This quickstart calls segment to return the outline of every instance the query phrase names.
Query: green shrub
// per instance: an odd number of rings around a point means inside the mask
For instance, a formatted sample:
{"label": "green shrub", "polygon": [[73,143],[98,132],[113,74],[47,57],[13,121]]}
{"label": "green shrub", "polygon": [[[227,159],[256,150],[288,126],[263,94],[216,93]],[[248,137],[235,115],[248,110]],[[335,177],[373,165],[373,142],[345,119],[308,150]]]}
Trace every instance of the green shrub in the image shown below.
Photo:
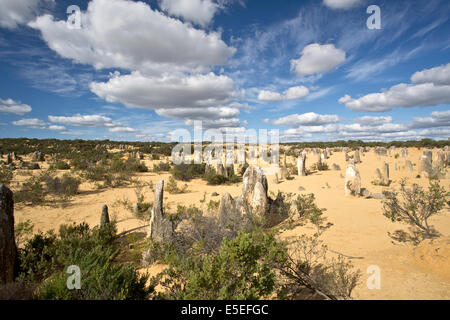
{"label": "green shrub", "polygon": [[26,238],[31,236],[33,232],[34,226],[31,221],[29,219],[23,222],[19,222],[15,225],[14,230],[15,237],[16,243],[16,247],[20,247],[21,244],[25,239]]}
{"label": "green shrub", "polygon": [[417,229],[421,233],[423,238],[432,238],[437,236],[437,232],[433,227],[428,224],[428,220],[431,216],[435,215],[447,205],[448,207],[448,198],[450,193],[446,192],[444,188],[440,186],[439,182],[431,183],[430,184],[427,192],[421,187],[416,184],[412,185],[411,189],[406,189],[406,180],[403,179],[400,183],[400,193],[402,200],[398,198],[398,192],[392,191],[385,191],[386,200],[383,201],[383,215],[392,221],[403,222],[408,224]]}
{"label": "green shrub", "polygon": [[[20,270],[20,278],[39,284],[38,292],[40,299],[146,299],[153,288],[146,287],[147,275],[140,276],[133,266],[126,264],[118,264],[117,259],[119,252],[119,243],[115,241],[117,231],[115,223],[110,223],[101,228],[96,227],[92,229],[85,223],[80,224],[64,225],[60,227],[58,237],[52,233],[37,235],[25,245],[24,249],[19,250]],[[66,271],[69,265],[77,265],[81,271],[81,290],[68,290],[66,283],[69,276]]]}
{"label": "green shrub", "polygon": [[183,164],[175,165],[172,169],[172,175],[175,179],[185,181],[190,181],[191,179],[200,177],[204,175],[205,171],[205,164],[187,164],[181,163]]}
{"label": "green shrub", "polygon": [[153,171],[156,172],[170,171],[171,169],[171,167],[170,163],[164,162],[160,162],[160,163],[156,165],[154,163],[153,167]]}
{"label": "green shrub", "polygon": [[221,175],[216,174],[215,171],[209,171],[204,177],[205,179],[209,185],[219,185],[223,184],[227,182],[227,178]]}
{"label": "green shrub", "polygon": [[1,166],[0,169],[0,184],[2,184],[9,185],[11,181],[13,178],[13,170],[10,168],[5,166]]}
{"label": "green shrub", "polygon": [[58,177],[46,176],[44,179],[47,189],[50,194],[64,197],[68,198],[77,194],[79,186],[82,182],[78,179],[66,173],[60,178]]}
{"label": "green shrub", "polygon": [[177,184],[177,183],[173,177],[174,176],[171,176],[166,186],[165,190],[171,194],[179,194],[184,193],[186,192],[188,187],[186,183],[182,188],[179,188]]}
{"label": "green shrub", "polygon": [[236,238],[232,240],[224,239],[218,253],[195,257],[189,256],[184,256],[173,262],[165,273],[166,279],[163,284],[168,290],[167,298],[200,300],[201,299],[207,300],[238,299],[255,300],[267,297],[275,290],[276,276],[272,269],[272,263],[285,258],[286,253],[285,248],[277,243],[273,235],[260,232],[248,233],[240,232]]}
{"label": "green shrub", "polygon": [[45,198],[47,193],[45,189],[42,186],[42,178],[39,176],[33,176],[26,180],[18,191],[14,192],[14,203],[23,203],[33,205],[41,205],[45,204],[46,200]]}
{"label": "green shrub", "polygon": [[318,208],[315,202],[315,195],[311,193],[312,194],[305,195],[299,194],[295,202],[297,209],[298,214],[300,218],[306,219],[315,225],[319,225],[323,220],[323,214],[322,210]]}

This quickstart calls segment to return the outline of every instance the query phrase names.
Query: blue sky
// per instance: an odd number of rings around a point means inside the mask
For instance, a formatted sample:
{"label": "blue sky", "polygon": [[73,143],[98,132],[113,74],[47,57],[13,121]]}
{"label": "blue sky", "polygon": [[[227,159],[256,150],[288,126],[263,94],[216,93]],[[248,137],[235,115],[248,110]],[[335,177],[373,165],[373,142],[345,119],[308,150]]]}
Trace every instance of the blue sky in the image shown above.
{"label": "blue sky", "polygon": [[[448,139],[450,135],[450,1],[307,0],[303,1],[222,0],[165,0],[143,1],[109,0],[76,1],[42,0],[3,0],[0,15],[0,137],[72,138],[151,141],[168,141],[175,130],[182,127],[191,130],[194,120],[202,120],[204,129],[212,128],[241,135],[247,129],[279,129],[281,141],[327,141],[357,139],[368,141],[412,140],[425,138]],[[381,29],[369,29],[365,23],[371,15],[366,12],[370,4],[380,7]],[[77,5],[81,10],[81,28],[75,29],[67,25],[69,5]]]}

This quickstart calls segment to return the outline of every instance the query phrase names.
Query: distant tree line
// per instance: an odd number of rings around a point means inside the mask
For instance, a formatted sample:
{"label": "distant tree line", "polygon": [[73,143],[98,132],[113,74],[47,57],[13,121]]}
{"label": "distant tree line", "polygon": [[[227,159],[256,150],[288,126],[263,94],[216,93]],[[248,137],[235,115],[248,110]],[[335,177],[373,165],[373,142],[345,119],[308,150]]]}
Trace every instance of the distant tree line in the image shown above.
{"label": "distant tree line", "polygon": [[[106,145],[117,149],[121,146],[128,146],[144,153],[170,156],[173,148],[177,142],[164,143],[166,142],[136,142],[122,141],[100,140],[84,140],[80,139],[72,140],[46,139],[14,138],[4,138],[0,140],[0,153],[4,154],[12,152],[19,154],[27,154],[38,150],[47,154],[52,154],[69,155],[74,152],[93,152],[100,158],[107,157]],[[339,140],[332,142],[296,142],[282,143],[282,145],[291,146],[296,146],[300,148],[333,148],[344,147],[355,148],[368,146],[369,147],[389,147],[393,146],[397,147],[438,148],[442,148],[450,144],[450,140],[442,140],[438,141],[431,139],[424,139],[420,140],[399,141],[383,142],[365,142],[361,140]],[[209,142],[204,142],[202,147],[205,147]],[[193,152],[193,144],[191,144],[191,152]]]}

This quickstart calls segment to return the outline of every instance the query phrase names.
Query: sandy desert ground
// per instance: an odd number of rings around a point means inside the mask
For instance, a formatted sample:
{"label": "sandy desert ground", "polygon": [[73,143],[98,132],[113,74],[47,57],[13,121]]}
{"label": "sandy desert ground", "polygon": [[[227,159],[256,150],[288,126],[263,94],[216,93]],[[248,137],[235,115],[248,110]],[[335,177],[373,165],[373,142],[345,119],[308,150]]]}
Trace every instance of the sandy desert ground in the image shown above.
{"label": "sandy desert ground", "polygon": [[[344,179],[346,164],[344,153],[336,151],[326,161],[330,166],[334,163],[339,165],[341,170],[320,171],[304,177],[294,175],[292,180],[281,181],[278,185],[272,182],[273,176],[268,175],[269,191],[275,193],[279,191],[290,193],[314,193],[319,207],[325,209],[324,214],[332,226],[325,231],[321,237],[332,251],[351,258],[352,263],[363,272],[361,281],[353,294],[354,299],[450,299],[450,213],[447,209],[431,219],[431,224],[440,232],[441,237],[432,242],[426,241],[417,246],[410,243],[395,243],[387,234],[399,229],[407,230],[406,225],[389,221],[382,213],[382,200],[344,196]],[[93,184],[83,182],[80,194],[73,198],[65,208],[53,207],[30,207],[17,205],[15,209],[16,223],[30,219],[35,227],[35,232],[57,229],[59,225],[74,222],[86,222],[92,226],[99,224],[102,205],[107,204],[110,209],[110,216],[117,220],[120,232],[142,227],[141,231],[148,231],[147,224],[133,217],[132,213],[118,204],[118,200],[127,200],[136,203],[136,195],[132,186],[122,188],[97,190]],[[380,156],[371,151],[361,157],[362,163],[357,164],[362,180],[362,186],[374,193],[381,193],[384,187],[374,185],[370,182],[375,180],[375,170],[387,162],[390,167],[391,188],[399,188],[400,178],[408,178],[408,184],[416,183],[427,188],[429,179],[417,178],[417,161],[423,150],[410,148],[408,157]],[[165,207],[176,209],[177,204],[197,206],[205,210],[210,199],[217,201],[227,192],[234,197],[241,193],[242,183],[227,186],[209,186],[204,180],[196,179],[187,183],[188,193],[173,195],[165,192],[164,199]],[[365,282],[370,275],[365,272],[370,265],[377,265],[381,271],[381,289],[369,290]],[[280,237],[285,238],[315,232],[311,224],[280,232]],[[170,173],[160,174],[149,172],[136,175],[140,181],[157,183],[161,179],[168,181]],[[441,185],[450,192],[450,179],[447,171],[446,179],[441,179]],[[145,191],[145,201],[153,201],[153,192],[147,187]],[[403,167],[408,158],[414,165],[414,169],[411,173]],[[146,269],[155,275],[164,266],[154,265]],[[308,154],[305,166],[310,167],[316,159],[312,154]],[[144,161],[149,168],[153,168],[153,161],[146,156]],[[287,162],[296,166],[297,159],[288,156]],[[13,182],[24,180],[26,176],[16,176]],[[206,195],[206,200],[203,204],[199,202]],[[212,196],[212,192],[217,192],[220,196]]]}

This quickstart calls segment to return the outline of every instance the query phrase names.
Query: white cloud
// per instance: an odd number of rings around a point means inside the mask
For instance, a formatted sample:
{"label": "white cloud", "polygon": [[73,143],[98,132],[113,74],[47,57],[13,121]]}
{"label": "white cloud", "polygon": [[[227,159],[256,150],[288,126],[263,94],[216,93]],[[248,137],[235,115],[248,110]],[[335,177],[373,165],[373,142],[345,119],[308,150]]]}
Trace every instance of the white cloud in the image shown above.
{"label": "white cloud", "polygon": [[301,57],[298,59],[291,60],[291,70],[295,71],[298,75],[303,76],[311,75],[329,71],[336,67],[345,61],[346,57],[346,53],[342,50],[337,48],[332,44],[321,45],[317,43],[314,43],[307,46],[302,50]]}
{"label": "white cloud", "polygon": [[380,93],[374,93],[368,94],[358,99],[354,99],[348,95],[340,98],[338,103],[345,104],[347,108],[356,111],[378,112],[387,111],[397,107],[424,107],[450,103],[450,64],[428,69],[417,72],[411,77],[413,84],[406,84],[402,83],[394,86],[388,90]]}
{"label": "white cloud", "polygon": [[204,120],[211,119],[219,119],[232,118],[237,116],[240,114],[240,110],[238,108],[224,107],[210,107],[206,108],[184,108],[162,109],[157,109],[156,112],[158,115],[178,119]]}
{"label": "white cloud", "polygon": [[278,125],[299,126],[299,125],[306,126],[317,126],[330,123],[338,122],[340,118],[336,115],[323,115],[317,114],[313,112],[301,114],[294,114],[290,115],[271,121],[272,124]]}
{"label": "white cloud", "polygon": [[258,95],[258,100],[263,101],[281,101],[285,99],[285,97],[283,97],[283,95],[277,92],[270,91],[266,90],[261,90]]}
{"label": "white cloud", "polygon": [[418,84],[420,85],[401,84],[394,86],[385,92],[368,94],[358,99],[354,99],[347,95],[339,99],[339,103],[345,104],[347,108],[356,111],[379,112],[387,111],[397,107],[418,107],[435,106],[441,104],[450,103],[450,86],[436,86],[431,83]]}
{"label": "white cloud", "polygon": [[208,25],[212,20],[214,16],[218,10],[220,8],[218,4],[210,0],[159,0],[161,9],[167,12],[171,15],[184,18],[185,20],[193,22],[204,27]]}
{"label": "white cloud", "polygon": [[305,97],[309,94],[309,89],[303,86],[294,86],[296,87],[292,87],[287,90],[282,94],[276,92],[264,90],[261,90],[258,95],[258,100],[263,101],[273,101],[294,100],[301,99]]}
{"label": "white cloud", "polygon": [[388,116],[377,117],[367,116],[354,119],[354,123],[349,124],[337,123],[332,123],[324,125],[317,125],[307,126],[303,125],[285,130],[281,134],[280,140],[285,141],[327,141],[346,140],[350,139],[354,140],[375,141],[410,140],[416,140],[426,138],[432,138],[436,139],[447,140],[450,135],[450,111],[436,111],[431,113],[429,117],[419,118],[414,118],[410,123],[392,123],[392,117]]}
{"label": "white cloud", "polygon": [[136,130],[132,128],[128,127],[123,127],[119,126],[121,127],[116,127],[108,129],[109,132],[111,132],[118,133],[116,132],[125,133],[136,133]]}
{"label": "white cloud", "polygon": [[448,65],[443,65],[429,69],[427,69],[414,73],[410,80],[414,83],[432,83],[436,85],[450,85],[450,63],[446,64]]}
{"label": "white cloud", "polygon": [[66,127],[57,125],[51,125],[47,128],[50,130],[55,131],[61,131],[66,130]]}
{"label": "white cloud", "polygon": [[122,75],[116,74],[105,83],[91,83],[90,88],[95,94],[109,102],[120,102],[129,107],[137,107],[147,109],[190,108],[204,108],[217,106],[226,104],[233,97],[234,91],[233,79],[225,76],[218,76],[212,73],[204,75],[167,75],[160,77],[143,76],[140,72],[136,71],[128,75]]}
{"label": "white cloud", "polygon": [[46,124],[45,122],[39,119],[33,118],[29,118],[27,119],[22,119],[17,121],[13,121],[12,124],[16,126],[24,126],[32,128],[44,128]]}
{"label": "white cloud", "polygon": [[[225,118],[223,119],[218,119],[204,120],[202,121],[202,125],[203,129],[218,128],[236,128],[241,126],[242,125],[246,125],[246,122],[241,123],[240,119],[235,118],[231,118],[227,119]],[[186,126],[194,126],[194,120],[190,120],[190,119],[185,121]]]}
{"label": "white cloud", "polygon": [[7,113],[11,113],[19,115],[24,115],[24,114],[32,111],[32,109],[29,105],[25,104],[21,104],[20,102],[16,102],[12,99],[8,99],[4,100],[0,99],[0,112]]}
{"label": "white cloud", "polygon": [[55,21],[52,15],[42,15],[28,25],[33,28],[40,30],[43,38],[51,49],[57,52],[60,56],[71,59],[79,63],[92,65],[96,68],[120,68],[157,73],[162,73],[175,70],[189,71],[196,70],[203,70],[209,66],[224,64],[228,58],[234,54],[235,49],[227,46],[221,39],[221,34],[217,32],[206,32],[195,28],[176,19],[168,17],[162,13],[151,9],[149,5],[142,2],[119,0],[94,0],[89,2],[87,11],[82,13],[82,29],[72,29],[68,28],[65,21]]}
{"label": "white cloud", "polygon": [[344,9],[344,10],[352,8],[357,6],[363,2],[365,0],[323,0],[323,3],[327,6],[332,9]]}
{"label": "white cloud", "polygon": [[49,115],[48,118],[50,122],[54,123],[58,123],[72,126],[95,127],[115,127],[121,124],[114,123],[111,118],[100,115],[83,115],[77,114],[77,115],[66,117],[68,116],[55,116]]}
{"label": "white cloud", "polygon": [[392,117],[390,116],[381,116],[377,117],[373,116],[364,116],[353,120],[357,123],[367,126],[377,126],[392,122]]}
{"label": "white cloud", "polygon": [[410,123],[410,128],[420,128],[443,127],[450,127],[450,110],[441,112],[436,111],[431,113],[430,117],[426,117],[414,118],[411,124]]}
{"label": "white cloud", "polygon": [[[114,121],[110,118],[102,115],[82,115],[79,114],[71,116],[54,116],[48,115],[49,122],[62,124],[70,126],[83,127],[97,128],[99,127],[108,128],[108,131],[114,133],[139,133],[139,131],[123,124],[119,122]],[[59,131],[66,130],[62,134],[71,134],[67,132],[78,132],[68,130],[63,126],[56,125],[49,126],[49,130],[55,130]]]}
{"label": "white cloud", "polygon": [[8,28],[11,29],[16,28],[19,24],[23,24],[29,22],[36,15],[40,0],[26,0],[22,1],[16,0],[1,0],[0,21],[0,27]]}

